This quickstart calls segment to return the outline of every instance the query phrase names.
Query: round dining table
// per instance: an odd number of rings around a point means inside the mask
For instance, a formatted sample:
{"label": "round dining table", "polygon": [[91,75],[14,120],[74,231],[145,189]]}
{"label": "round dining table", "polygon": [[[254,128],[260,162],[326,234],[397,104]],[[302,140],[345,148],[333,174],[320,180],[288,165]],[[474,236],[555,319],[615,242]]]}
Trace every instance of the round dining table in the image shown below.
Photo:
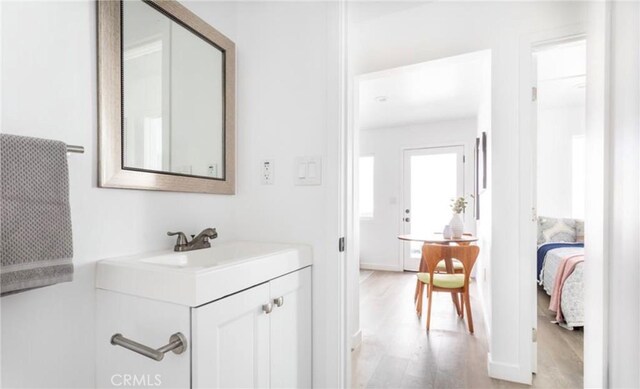
{"label": "round dining table", "polygon": [[[404,241],[422,242],[423,246],[429,244],[440,244],[449,245],[453,243],[458,245],[465,246],[478,241],[478,238],[469,234],[465,234],[460,238],[445,238],[443,234],[439,233],[434,233],[432,234],[410,234],[398,235],[398,239]],[[445,265],[448,273],[453,273],[453,262],[451,258],[443,258],[445,261]],[[419,267],[419,272],[426,272],[426,263],[423,257]]]}
{"label": "round dining table", "polygon": [[468,245],[479,240],[474,236],[468,234],[464,234],[461,238],[445,238],[443,234],[435,233],[433,234],[422,235],[418,234],[410,234],[398,235],[398,239],[404,241],[411,241],[422,242],[425,244],[448,244],[455,243],[459,245]]}

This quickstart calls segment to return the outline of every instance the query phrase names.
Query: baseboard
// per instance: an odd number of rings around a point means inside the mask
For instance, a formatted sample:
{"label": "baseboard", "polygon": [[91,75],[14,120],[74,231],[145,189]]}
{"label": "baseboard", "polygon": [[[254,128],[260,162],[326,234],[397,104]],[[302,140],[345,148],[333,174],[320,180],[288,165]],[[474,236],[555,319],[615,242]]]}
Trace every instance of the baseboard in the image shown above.
{"label": "baseboard", "polygon": [[353,351],[361,345],[362,341],[362,331],[359,329],[356,333],[352,335],[351,342],[351,351]]}
{"label": "baseboard", "polygon": [[484,301],[480,301],[483,306],[483,317],[485,325],[485,331],[487,342],[487,344],[491,344],[491,324],[488,314],[486,305],[484,305]]}
{"label": "baseboard", "polygon": [[487,305],[482,291],[483,287],[484,281],[480,281],[476,276],[474,280],[476,283],[478,294],[478,298],[480,301],[482,307],[482,311],[484,322],[485,331],[488,344],[491,344],[491,327],[492,323],[490,322],[488,314],[489,308]]}
{"label": "baseboard", "polygon": [[532,385],[532,376],[530,368],[528,372],[521,369],[519,365],[508,364],[494,361],[492,360],[491,353],[488,353],[487,358],[487,366],[489,377],[502,380],[524,384],[528,385]]}
{"label": "baseboard", "polygon": [[367,263],[361,262],[360,265],[360,269],[366,270],[370,270],[387,271],[401,272],[404,270],[396,265],[379,264],[371,263]]}

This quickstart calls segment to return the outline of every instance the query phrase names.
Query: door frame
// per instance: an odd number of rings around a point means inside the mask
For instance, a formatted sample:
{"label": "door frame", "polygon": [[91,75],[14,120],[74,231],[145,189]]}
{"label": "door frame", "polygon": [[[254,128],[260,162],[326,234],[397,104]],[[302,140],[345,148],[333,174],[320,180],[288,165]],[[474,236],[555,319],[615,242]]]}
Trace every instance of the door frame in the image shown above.
{"label": "door frame", "polygon": [[[608,305],[608,277],[606,258],[608,254],[609,208],[608,173],[610,164],[609,147],[609,87],[611,10],[611,2],[594,2],[589,4],[587,55],[587,66],[590,70],[587,76],[587,149],[591,156],[587,164],[591,179],[587,184],[587,194],[585,219],[594,221],[585,225],[585,234],[592,237],[585,247],[586,256],[603,259],[585,268],[587,283],[593,282],[602,285],[601,290],[591,286],[585,292],[591,302],[591,308],[585,311],[587,323],[591,323],[585,334],[585,387],[606,387],[608,363],[608,327],[605,319]],[[352,173],[356,142],[355,125],[358,119],[353,117],[353,108],[357,102],[357,95],[354,91],[354,85],[347,81],[353,72],[347,62],[346,49],[347,45],[346,0],[338,0],[340,25],[338,34],[341,42],[338,58],[340,63],[340,90],[339,126],[329,128],[330,155],[338,155],[338,163],[335,167],[336,185],[328,190],[337,189],[337,193],[327,193],[331,200],[329,208],[337,211],[346,218],[353,216],[355,198],[344,189],[349,183],[348,177]],[[347,243],[352,243],[352,248],[347,244],[347,255],[335,259],[342,260],[345,267],[332,276],[340,280],[340,333],[339,380],[345,387],[349,387],[351,377],[350,364],[350,341],[348,320],[354,313],[348,306],[354,296],[349,286],[357,285],[357,273],[352,271],[357,265],[357,237],[354,238],[354,226],[335,222],[330,217],[329,230],[340,234],[331,234],[327,246],[331,253],[335,248],[335,241],[330,238],[346,233]],[[518,331],[520,344],[526,345],[521,355],[530,351],[531,331],[529,323],[531,319],[528,307],[532,298],[522,292],[519,301],[524,304],[517,314],[522,327]],[[519,99],[529,99],[528,76],[519,76],[520,86]],[[528,266],[519,266],[519,280],[532,280],[535,275]],[[533,36],[521,42],[524,54],[520,59],[526,62]],[[523,356],[530,365],[531,354]],[[527,128],[519,128],[517,132],[522,133]],[[351,271],[347,278],[347,268]],[[530,105],[526,104],[519,111]]]}
{"label": "door frame", "polygon": [[533,223],[532,210],[535,205],[531,178],[535,170],[535,146],[531,141],[536,132],[531,123],[532,108],[531,99],[533,51],[536,47],[579,38],[587,40],[587,58],[586,135],[586,142],[590,157],[585,168],[591,172],[587,179],[585,221],[585,256],[590,259],[585,262],[585,298],[589,296],[590,305],[585,305],[584,387],[605,387],[607,381],[608,347],[606,315],[607,311],[608,285],[607,263],[608,199],[606,170],[609,165],[609,158],[607,150],[608,140],[606,99],[608,94],[605,88],[607,77],[606,51],[607,47],[606,37],[608,4],[595,4],[594,17],[600,19],[590,26],[589,35],[584,25],[574,25],[559,29],[523,36],[520,41],[519,142],[519,162],[520,184],[519,204],[519,257],[526,262],[520,269],[519,280],[527,292],[520,298],[522,327],[519,331],[523,353],[521,357],[522,367],[535,366],[531,359],[534,355],[530,324],[538,318],[530,303],[536,302],[535,267],[534,253],[530,252],[530,241],[536,234],[537,223]]}
{"label": "door frame", "polygon": [[[531,256],[528,261],[533,264],[535,280],[537,269],[535,264],[537,260],[535,252],[537,248],[538,206],[538,143],[538,117],[539,109],[537,95],[539,84],[537,71],[538,67],[536,53],[565,44],[570,44],[574,42],[584,42],[586,47],[586,34],[579,33],[555,39],[532,42],[530,49],[530,86],[536,90],[536,98],[531,98],[529,105],[529,111],[530,115],[527,121],[529,128],[528,138],[523,135],[523,141],[528,140],[528,146],[531,153],[529,167],[522,163],[520,167],[530,169],[529,186],[532,216],[527,228],[522,229],[522,238],[521,251]],[[532,300],[533,317],[532,326],[537,334],[538,323],[537,312],[537,295],[538,285],[534,281]],[[532,372],[537,374],[538,366],[538,346],[537,337],[534,337],[532,351]],[[586,114],[586,90],[585,92],[585,116]],[[586,55],[584,59],[586,65]]]}
{"label": "door frame", "polygon": [[[407,152],[429,149],[461,148],[461,154],[462,160],[459,168],[461,171],[461,177],[458,178],[461,183],[461,187],[459,191],[463,196],[466,194],[465,180],[466,156],[466,148],[464,143],[455,141],[452,143],[434,143],[422,146],[418,146],[402,147],[400,151],[401,169],[400,173],[402,178],[401,183],[401,203],[400,212],[408,207],[407,200],[408,193],[406,193],[408,181],[411,179],[407,177],[408,169],[406,155]],[[405,261],[407,254],[408,248],[412,242],[398,241],[398,268],[402,271],[406,271],[405,266]],[[405,223],[400,216],[398,231],[399,234],[406,234]]]}

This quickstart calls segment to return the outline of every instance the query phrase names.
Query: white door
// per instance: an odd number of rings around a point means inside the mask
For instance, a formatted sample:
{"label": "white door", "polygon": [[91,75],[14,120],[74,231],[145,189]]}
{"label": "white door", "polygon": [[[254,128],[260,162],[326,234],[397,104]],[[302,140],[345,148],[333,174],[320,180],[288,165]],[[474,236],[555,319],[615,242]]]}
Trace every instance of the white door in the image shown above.
{"label": "white door", "polygon": [[[460,145],[404,150],[403,198],[402,221],[404,234],[411,234],[423,236],[428,236],[434,233],[442,233],[444,226],[448,224],[452,215],[450,206],[453,199],[464,194],[464,147]],[[422,243],[417,242],[403,243],[404,270],[417,271],[420,263]]]}
{"label": "white door", "polygon": [[312,360],[311,315],[311,267],[303,269],[270,281],[272,302],[275,307],[270,315],[271,325],[271,388],[310,388],[312,384],[311,379]]}
{"label": "white door", "polygon": [[263,305],[269,302],[269,284],[263,284],[192,310],[192,384],[194,388],[262,388],[269,387],[270,380],[269,357],[269,315],[263,309]]}

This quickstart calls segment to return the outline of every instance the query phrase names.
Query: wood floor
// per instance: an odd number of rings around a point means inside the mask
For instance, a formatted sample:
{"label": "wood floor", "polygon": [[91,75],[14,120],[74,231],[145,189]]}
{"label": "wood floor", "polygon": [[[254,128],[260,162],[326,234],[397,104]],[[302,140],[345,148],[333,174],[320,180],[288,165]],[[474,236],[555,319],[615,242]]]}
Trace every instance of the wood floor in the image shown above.
{"label": "wood floor", "polygon": [[537,380],[560,387],[572,388],[583,387],[583,347],[584,333],[581,328],[572,331],[561,328],[556,324],[550,322],[555,319],[555,314],[548,310],[550,298],[541,287],[538,287],[538,369]]}
{"label": "wood floor", "polygon": [[[361,277],[360,287],[362,343],[352,354],[352,387],[383,388],[517,388],[526,386],[488,378],[486,371],[488,350],[485,326],[479,301],[473,287],[471,300],[475,330],[474,336],[468,333],[465,323],[457,317],[449,293],[435,293],[432,308],[431,331],[427,334],[425,329],[426,311],[421,321],[416,317],[412,299],[415,288],[415,273],[382,272],[376,271]],[[576,357],[581,354],[581,331],[567,331],[550,325],[539,325],[540,359],[539,373],[534,378],[534,387],[554,388],[561,387],[581,387],[582,363]],[[558,341],[558,337],[571,344],[572,355]],[[559,330],[570,334],[559,335]],[[541,310],[539,302],[539,313],[547,314]],[[565,369],[572,369],[568,375]],[[554,343],[547,348],[546,343]]]}

